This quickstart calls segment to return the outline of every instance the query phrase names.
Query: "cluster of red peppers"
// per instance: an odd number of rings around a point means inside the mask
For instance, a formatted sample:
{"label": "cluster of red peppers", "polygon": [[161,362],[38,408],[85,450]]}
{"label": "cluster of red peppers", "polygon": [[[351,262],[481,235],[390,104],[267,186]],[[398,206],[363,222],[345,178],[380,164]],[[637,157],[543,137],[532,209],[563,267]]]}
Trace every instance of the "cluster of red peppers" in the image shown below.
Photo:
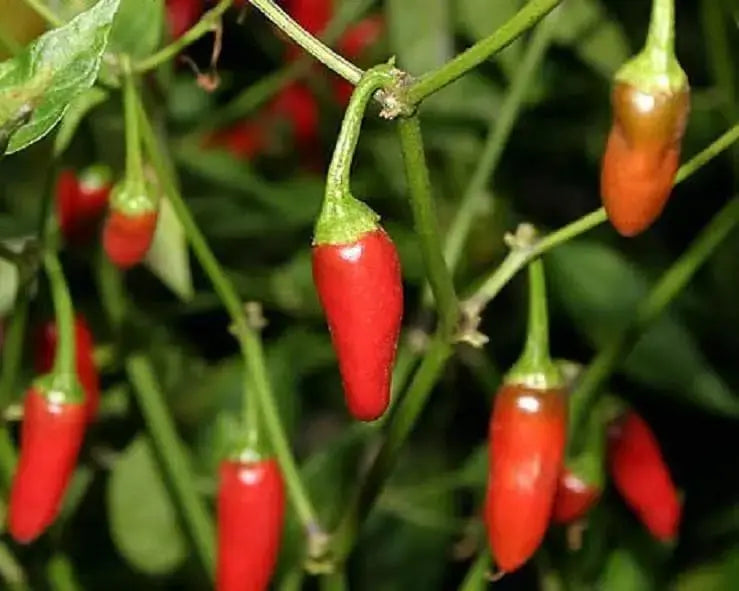
{"label": "cluster of red peppers", "polygon": [[[206,145],[222,147],[237,157],[251,159],[270,150],[276,132],[286,123],[289,127],[287,131],[303,155],[312,159],[316,156],[314,148],[319,126],[319,111],[317,97],[303,82],[292,82],[285,87],[253,118],[238,122],[211,135],[206,141]],[[379,42],[385,32],[384,19],[379,14],[368,17],[349,27],[338,41],[337,48],[347,58],[361,64],[370,49]],[[332,0],[290,0],[282,3],[286,12],[307,31],[313,35],[321,35],[335,14]],[[341,78],[333,76],[330,81],[336,101],[342,106],[347,106],[354,86]],[[301,49],[290,42],[285,48],[285,61],[289,63],[302,57]]]}
{"label": "cluster of red peppers", "polygon": [[85,319],[79,315],[73,320],[72,308],[59,264],[55,256],[47,255],[46,262],[58,322],[45,325],[39,332],[36,347],[35,369],[42,375],[28,389],[24,402],[18,465],[12,483],[8,512],[8,529],[12,537],[20,543],[30,543],[52,524],[58,514],[63,497],[73,473],[87,424],[94,419],[99,401],[99,379],[93,356],[93,338]]}
{"label": "cluster of red peppers", "polygon": [[627,504],[656,539],[666,542],[675,539],[681,518],[681,505],[678,494],[656,438],[646,422],[632,410],[623,411],[623,405],[606,398],[590,415],[584,430],[582,444],[574,448],[568,440],[568,408],[574,401],[558,366],[549,359],[546,302],[542,262],[536,261],[529,266],[530,283],[529,326],[525,348],[519,360],[508,373],[496,395],[489,430],[489,471],[484,513],[490,547],[498,569],[505,573],[517,570],[531,558],[542,542],[550,523],[563,525],[582,520],[599,499],[605,485],[605,471],[609,473],[617,489]]}
{"label": "cluster of red peppers", "polygon": [[641,52],[622,66],[616,74],[612,96],[613,122],[607,142],[601,169],[601,196],[610,221],[618,232],[625,236],[633,236],[647,229],[661,214],[670,195],[680,160],[681,144],[690,107],[690,95],[688,79],[674,55],[674,0],[654,0],[652,16],[646,44]]}

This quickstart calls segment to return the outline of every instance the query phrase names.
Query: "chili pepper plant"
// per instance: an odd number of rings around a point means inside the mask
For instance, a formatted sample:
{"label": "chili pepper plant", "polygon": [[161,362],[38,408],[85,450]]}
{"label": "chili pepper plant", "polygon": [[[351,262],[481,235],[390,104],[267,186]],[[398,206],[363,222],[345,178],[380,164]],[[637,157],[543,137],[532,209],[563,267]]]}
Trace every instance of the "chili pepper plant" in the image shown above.
{"label": "chili pepper plant", "polygon": [[0,589],[287,590],[672,589],[682,591],[735,588],[739,557],[739,479],[735,458],[739,412],[739,232],[739,38],[736,3],[729,0],[453,0],[74,0],[0,0]]}

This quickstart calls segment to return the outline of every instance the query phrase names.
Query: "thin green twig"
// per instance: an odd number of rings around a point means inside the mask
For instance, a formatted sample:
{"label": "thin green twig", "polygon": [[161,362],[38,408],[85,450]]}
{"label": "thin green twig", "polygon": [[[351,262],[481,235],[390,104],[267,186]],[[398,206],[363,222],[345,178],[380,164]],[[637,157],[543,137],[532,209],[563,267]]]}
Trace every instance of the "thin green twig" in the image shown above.
{"label": "thin green twig", "polygon": [[174,499],[184,520],[186,528],[204,568],[211,578],[215,575],[215,531],[212,519],[204,504],[197,494],[197,489],[186,454],[180,441],[150,363],[146,357],[140,354],[134,354],[126,360],[126,368],[155,449],[174,494]]}
{"label": "thin green twig", "polygon": [[48,8],[42,0],[23,0],[30,8],[49,24],[53,27],[60,27],[65,24],[65,21]]}
{"label": "thin green twig", "polygon": [[404,94],[405,99],[409,104],[416,105],[424,99],[465,74],[504,48],[533,26],[563,0],[531,0],[521,10],[489,36],[474,45],[437,69],[422,76],[413,83]]}
{"label": "thin green twig", "polygon": [[185,48],[213,30],[219,25],[220,17],[232,4],[232,0],[221,0],[217,5],[202,15],[199,21],[178,38],[155,53],[141,60],[133,65],[133,72],[142,73],[153,69],[173,58]]}
{"label": "thin green twig", "polygon": [[309,53],[329,68],[353,84],[357,84],[362,77],[363,71],[359,68],[335,52],[304,29],[271,0],[250,0],[251,4],[261,11],[265,16],[287,35]]}

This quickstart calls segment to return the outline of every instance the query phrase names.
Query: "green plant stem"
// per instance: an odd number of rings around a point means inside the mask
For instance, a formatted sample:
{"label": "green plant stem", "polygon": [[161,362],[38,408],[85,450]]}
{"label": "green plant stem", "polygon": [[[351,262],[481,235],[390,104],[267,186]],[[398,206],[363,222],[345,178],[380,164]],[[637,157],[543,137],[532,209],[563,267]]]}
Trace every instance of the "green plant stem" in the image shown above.
{"label": "green plant stem", "polygon": [[[495,298],[512,277],[532,259],[573,238],[607,221],[607,216],[604,208],[600,208],[536,241],[530,248],[513,248],[503,261],[463,304],[465,313],[471,316],[477,316],[491,300]],[[675,180],[676,185],[690,177],[702,167],[729,147],[739,139],[739,122],[711,144],[680,167]]]}
{"label": "green plant stem", "polygon": [[0,580],[7,586],[8,591],[29,591],[29,586],[22,566],[19,560],[14,555],[5,543],[0,542]]}
{"label": "green plant stem", "polygon": [[442,243],[435,211],[420,125],[416,115],[398,120],[398,128],[416,231],[419,236],[424,263],[439,314],[440,327],[443,334],[449,336],[455,331],[459,315],[459,306],[451,275],[445,262],[441,247]]}
{"label": "green plant stem", "polygon": [[135,354],[126,359],[126,369],[143,416],[148,428],[154,448],[172,489],[174,498],[202,566],[211,578],[215,575],[215,532],[212,520],[204,504],[197,494],[197,490],[187,457],[179,438],[150,363],[144,355]]}
{"label": "green plant stem", "polygon": [[358,83],[363,74],[362,70],[332,50],[305,30],[278,6],[271,0],[250,0],[251,4],[261,11],[265,16],[294,41],[318,60],[342,77],[354,84]]}
{"label": "green plant stem", "polygon": [[538,389],[548,389],[562,386],[562,378],[558,369],[551,359],[549,352],[549,334],[547,301],[544,268],[541,258],[537,258],[529,263],[529,309],[527,335],[523,352],[506,376],[506,381],[510,383],[517,383]]}
{"label": "green plant stem", "polygon": [[674,50],[674,23],[675,19],[674,0],[652,0],[652,9],[647,37],[646,46],[658,49],[667,55],[673,54]]}
{"label": "green plant stem", "polygon": [[58,343],[56,349],[52,373],[60,375],[76,375],[75,348],[74,323],[74,312],[72,303],[61,265],[55,253],[47,251],[43,257],[44,265],[50,285],[54,308]]}
{"label": "green plant stem", "polygon": [[133,72],[142,73],[151,70],[172,59],[183,49],[215,29],[219,24],[220,16],[232,5],[232,0],[221,0],[216,6],[204,13],[198,22],[196,23],[181,36],[155,53],[145,58],[133,65]]}
{"label": "green plant stem", "polygon": [[489,36],[482,40],[437,69],[422,76],[414,82],[410,86],[404,94],[405,100],[410,104],[415,105],[476,67],[490,57],[504,48],[533,26],[559,4],[563,0],[531,0],[510,19]]}
{"label": "green plant stem", "polygon": [[23,0],[27,6],[28,6],[44,20],[53,27],[61,27],[65,22],[46,6],[44,2],[40,0]]}
{"label": "green plant stem", "polygon": [[656,319],[689,282],[700,266],[704,264],[716,249],[739,223],[739,197],[734,197],[713,217],[687,249],[662,276],[649,293],[640,303],[632,321],[621,329],[596,356],[580,376],[571,395],[572,400],[578,402],[570,407],[570,418],[575,440],[575,450],[580,440],[584,421],[593,407],[602,386],[646,328]]}
{"label": "green plant stem", "polygon": [[70,560],[66,555],[57,552],[49,561],[46,568],[49,587],[50,591],[82,591],[82,587],[76,577],[73,565]]}
{"label": "green plant stem", "polygon": [[486,546],[478,555],[472,564],[459,588],[459,591],[483,591],[488,587],[487,574],[491,564],[490,553]]}
{"label": "green plant stem", "polygon": [[130,59],[126,55],[121,57],[125,75],[123,100],[124,106],[125,138],[125,183],[134,183],[137,187],[144,184],[143,161],[141,151],[141,143],[137,107],[139,101],[135,78],[131,69]]}
{"label": "green plant stem", "polygon": [[326,200],[336,199],[340,200],[350,193],[350,176],[352,162],[361,131],[361,127],[369,100],[375,91],[394,82],[394,78],[390,66],[382,65],[368,71],[363,77],[360,84],[353,94],[344,116],[327,174],[326,187]]}
{"label": "green plant stem", "polygon": [[162,153],[150,123],[143,109],[139,104],[139,113],[144,144],[164,190],[183,227],[197,258],[208,276],[231,318],[244,360],[259,400],[260,409],[269,438],[281,468],[291,501],[302,524],[309,534],[321,535],[321,529],[315,512],[301,478],[282,425],[268,378],[263,348],[258,334],[248,325],[243,306],[238,294],[212,252],[175,185],[171,172]]}
{"label": "green plant stem", "polygon": [[348,587],[347,585],[346,574],[342,568],[331,573],[329,573],[321,577],[320,582],[320,587],[321,591],[347,591]]}
{"label": "green plant stem", "polygon": [[472,176],[468,184],[445,239],[445,259],[450,269],[454,270],[457,266],[474,219],[487,198],[484,189],[494,175],[501,156],[509,138],[532,80],[550,44],[558,20],[554,14],[550,18],[544,19],[534,31],[523,58],[512,79],[499,110],[495,111],[490,122],[490,130]]}
{"label": "green plant stem", "polygon": [[394,468],[403,445],[413,427],[452,351],[448,338],[438,330],[430,344],[425,356],[413,378],[406,393],[393,410],[382,444],[367,472],[351,496],[333,537],[331,558],[338,564],[343,563],[353,547],[361,523],[366,517],[379,495],[384,484]]}
{"label": "green plant stem", "polygon": [[28,315],[28,298],[23,294],[18,295],[12,314],[5,327],[5,332],[2,350],[2,369],[0,375],[0,411],[4,410],[10,403],[16,383],[18,371],[22,360],[24,338]]}

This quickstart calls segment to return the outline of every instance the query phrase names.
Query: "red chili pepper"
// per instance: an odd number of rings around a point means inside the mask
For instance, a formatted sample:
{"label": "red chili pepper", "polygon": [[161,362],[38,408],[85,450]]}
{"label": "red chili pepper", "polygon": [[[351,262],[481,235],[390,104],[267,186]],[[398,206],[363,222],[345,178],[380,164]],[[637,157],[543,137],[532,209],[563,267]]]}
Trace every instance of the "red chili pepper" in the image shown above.
{"label": "red chili pepper", "polygon": [[157,221],[157,212],[147,212],[136,215],[128,215],[122,212],[112,210],[109,215],[104,226],[103,241],[104,249],[111,261],[122,269],[127,269],[141,262],[147,253],[152,243]]}
{"label": "red chili pepper", "polygon": [[82,171],[78,177],[72,170],[66,170],[61,173],[57,181],[56,192],[56,205],[60,228],[66,239],[71,242],[83,242],[92,238],[97,221],[101,218],[108,204],[111,187],[110,178],[110,172],[106,167],[98,166],[92,166]]}
{"label": "red chili pepper", "polygon": [[264,127],[261,122],[257,123],[248,121],[244,121],[235,124],[228,128],[217,131],[207,138],[203,145],[206,147],[222,147],[234,156],[238,158],[249,159],[256,157],[261,150],[265,147],[266,141],[266,136]]}
{"label": "red chili pepper", "polygon": [[[385,32],[385,20],[380,13],[366,18],[348,28],[337,44],[340,53],[349,59],[361,66],[361,59],[367,51],[381,39]],[[355,86],[341,77],[334,77],[334,94],[340,104],[347,105]]]}
{"label": "red chili pepper", "polygon": [[278,119],[285,118],[290,122],[292,132],[298,144],[304,146],[310,144],[316,137],[319,124],[319,114],[317,101],[313,94],[303,85],[295,83],[287,86],[281,90],[267,108],[268,117]]}
{"label": "red chili pepper", "polygon": [[200,18],[203,12],[204,6],[203,0],[166,0],[166,5],[167,23],[170,34],[173,39],[177,39],[192,27]]}
{"label": "red chili pepper", "polygon": [[560,474],[552,514],[552,522],[560,524],[566,524],[581,519],[599,499],[601,494],[600,488],[590,484],[569,470],[564,468]]}
{"label": "red chili pepper", "polygon": [[689,92],[687,88],[679,93],[645,92],[629,84],[617,83],[613,92],[613,112],[614,118],[603,159],[601,175],[601,191],[604,205],[612,224],[623,236],[632,236],[641,232],[651,225],[662,212],[670,195],[679,163],[682,139],[689,109]]}
{"label": "red chili pepper", "polygon": [[8,526],[10,534],[18,542],[27,543],[39,536],[54,520],[75,466],[87,420],[87,410],[85,404],[55,400],[56,392],[45,392],[35,386],[29,389],[24,404],[24,416],[21,431],[20,456],[17,470],[13,480],[8,511]]}
{"label": "red chili pepper", "polygon": [[664,541],[672,540],[677,534],[681,518],[681,504],[667,465],[664,460],[657,439],[645,421],[635,412],[631,411],[615,423],[609,434],[609,468],[614,484],[627,503],[655,538]]}
{"label": "red chili pepper", "polygon": [[272,459],[252,462],[228,461],[221,462],[217,504],[218,528],[217,591],[255,591],[266,590],[273,572],[278,554],[283,525],[285,505],[283,481],[277,463]]}
{"label": "red chili pepper", "polygon": [[496,395],[490,426],[489,486],[487,492],[485,513],[490,545],[497,565],[502,572],[515,571],[530,558],[541,543],[549,522],[563,457],[566,435],[566,404],[563,391],[559,389],[540,390],[516,384],[504,384]]}
{"label": "red chili pepper", "polygon": [[[89,422],[95,418],[99,404],[100,396],[99,376],[94,361],[94,340],[88,324],[83,316],[78,314],[75,318],[74,332],[75,344],[75,357],[77,377],[85,393],[85,404]],[[41,329],[38,336],[35,354],[35,368],[38,373],[46,373],[52,369],[56,352],[58,335],[55,322],[48,322]]]}
{"label": "red chili pepper", "polygon": [[356,241],[343,244],[322,243],[313,246],[313,276],[322,306],[325,311],[333,343],[337,354],[348,407],[353,416],[360,420],[371,421],[384,414],[389,402],[391,374],[403,312],[403,298],[400,262],[394,245],[383,229],[378,229],[361,235]]}

